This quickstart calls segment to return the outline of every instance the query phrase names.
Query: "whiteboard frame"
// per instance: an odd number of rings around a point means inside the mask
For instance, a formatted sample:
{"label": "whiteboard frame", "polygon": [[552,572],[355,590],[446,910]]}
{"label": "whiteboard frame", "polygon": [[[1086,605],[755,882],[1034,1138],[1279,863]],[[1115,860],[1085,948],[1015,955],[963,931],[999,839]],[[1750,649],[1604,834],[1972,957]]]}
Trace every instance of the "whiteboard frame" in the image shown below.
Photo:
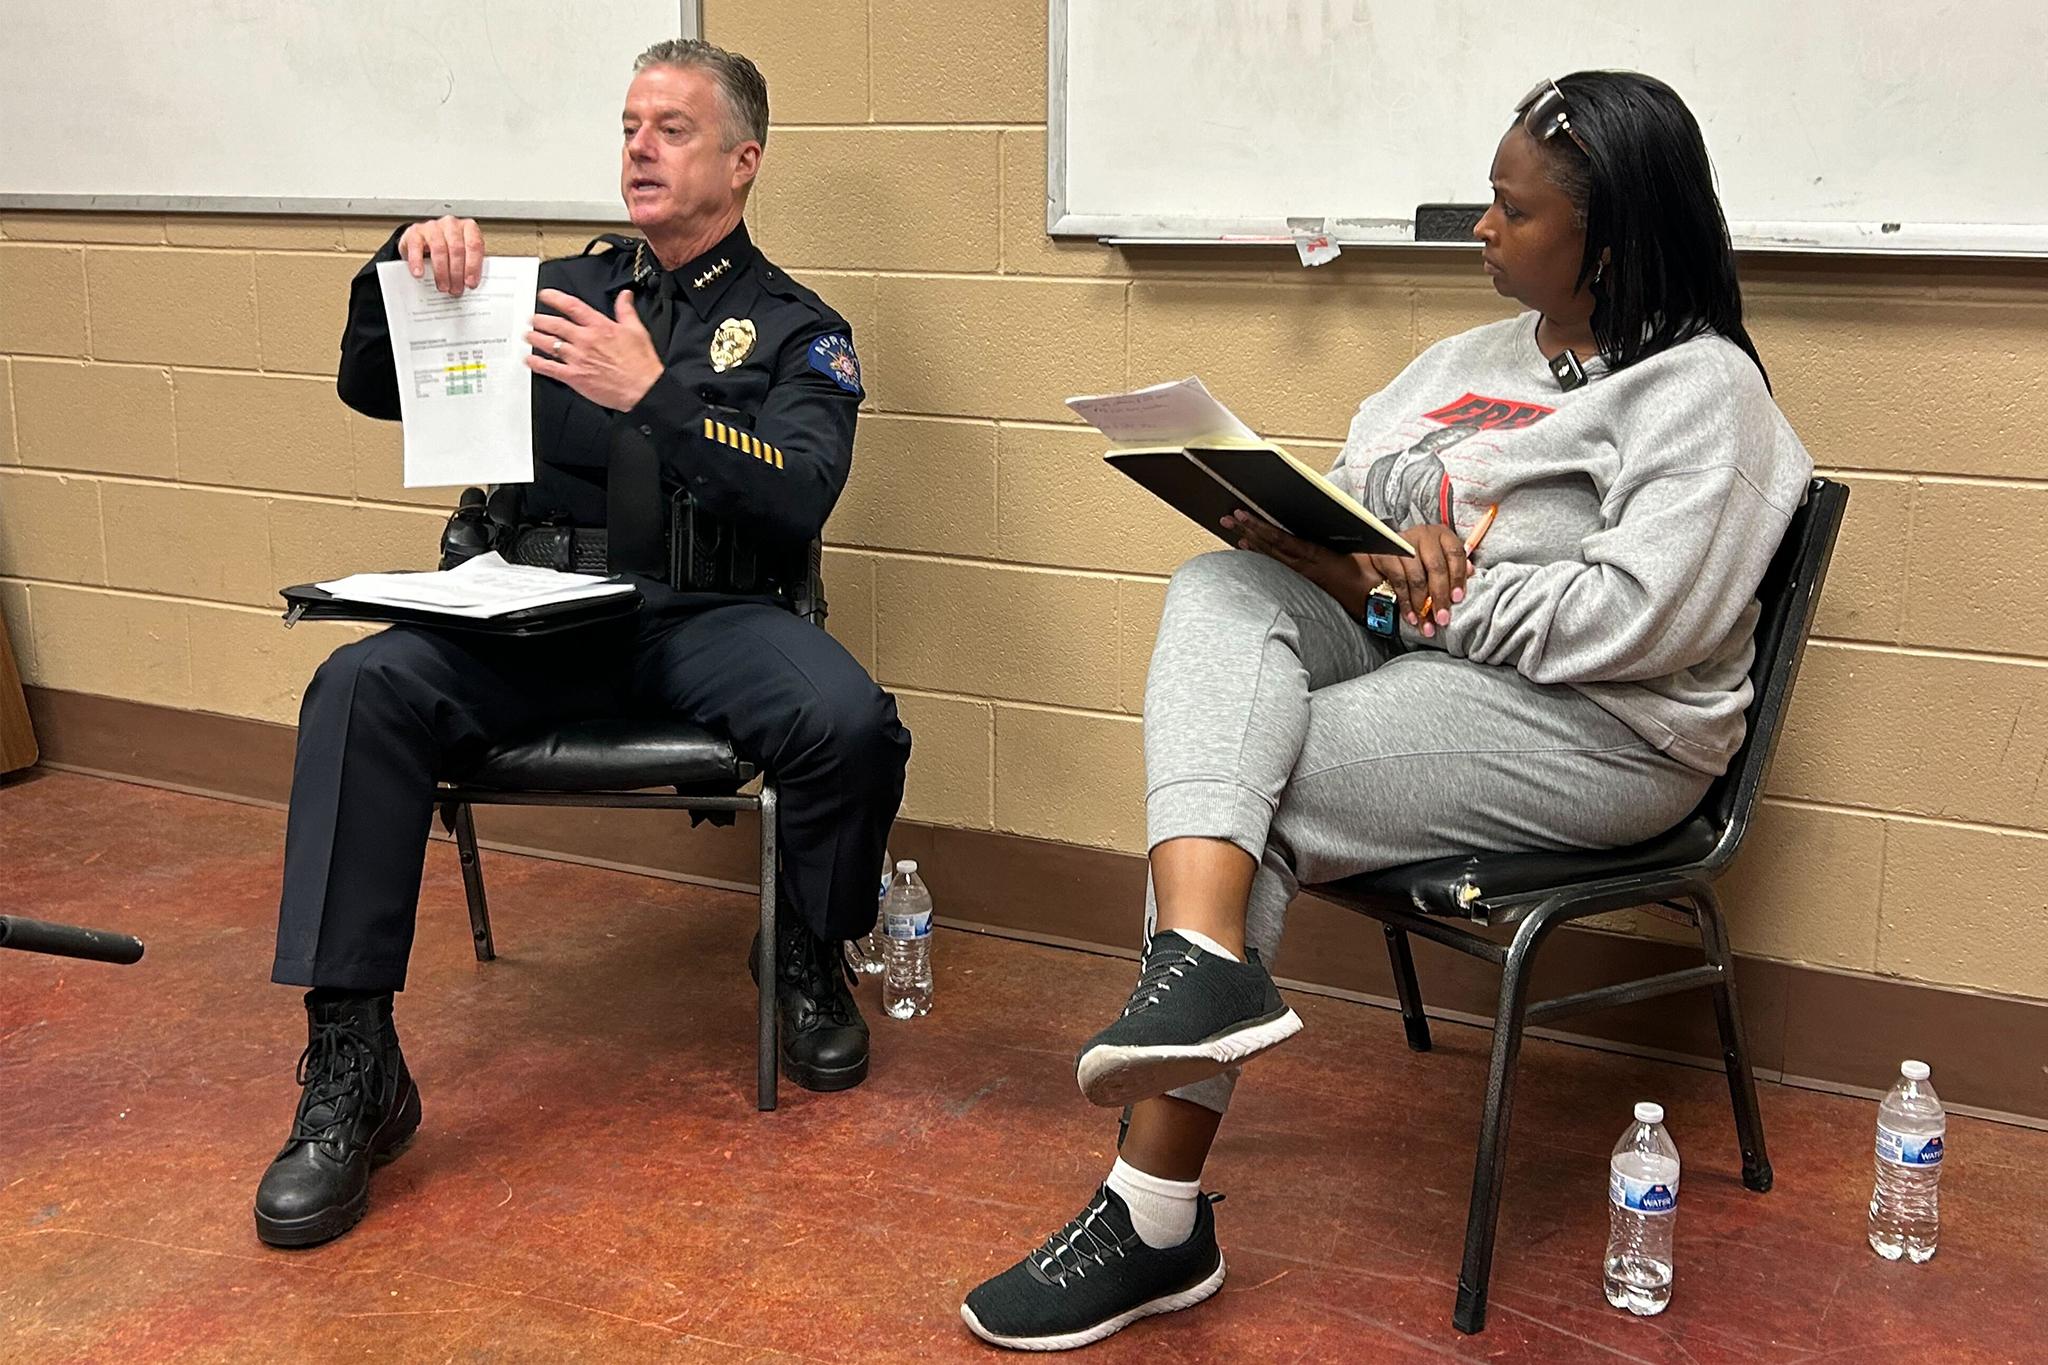
{"label": "whiteboard frame", "polygon": [[[278,198],[255,196],[41,194],[0,192],[0,209],[38,211],[69,211],[135,213],[337,216],[392,216],[433,217],[459,212],[471,218],[616,223],[623,220],[624,206],[617,198],[606,202],[527,200],[452,201],[415,199],[318,197]],[[676,0],[681,38],[703,37],[702,0]]]}
{"label": "whiteboard frame", "polygon": [[[1068,0],[1047,0],[1047,234],[1054,237],[1093,237],[1106,245],[1144,247],[1292,247],[1292,238],[1277,232],[1277,219],[1219,219],[1071,213],[1067,207],[1066,190]],[[1737,253],[1986,258],[2048,258],[2048,226],[1920,223],[1794,223],[1731,221],[1728,226]],[[1476,250],[1477,242],[1416,241],[1410,219],[1362,218],[1328,220],[1326,229],[1341,246]]]}

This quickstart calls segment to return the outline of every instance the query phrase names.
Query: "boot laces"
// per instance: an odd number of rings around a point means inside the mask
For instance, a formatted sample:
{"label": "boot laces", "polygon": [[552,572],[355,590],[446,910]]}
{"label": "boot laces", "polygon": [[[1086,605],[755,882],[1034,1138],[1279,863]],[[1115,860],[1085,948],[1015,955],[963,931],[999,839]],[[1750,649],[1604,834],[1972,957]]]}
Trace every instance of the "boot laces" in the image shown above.
{"label": "boot laces", "polygon": [[1140,977],[1122,1013],[1126,1017],[1160,1003],[1162,997],[1170,992],[1175,981],[1185,976],[1188,969],[1198,963],[1198,955],[1192,947],[1165,944],[1156,936],[1148,947]]}
{"label": "boot laces", "polygon": [[1113,1257],[1118,1260],[1126,1258],[1125,1244],[1103,1220],[1108,1205],[1107,1196],[1099,1196],[1081,1214],[1047,1239],[1031,1258],[1041,1273],[1052,1283],[1063,1288],[1069,1278],[1085,1278],[1090,1267],[1100,1267]]}
{"label": "boot laces", "polygon": [[820,939],[805,926],[801,925],[785,937],[783,948],[783,974],[810,999],[819,1017],[841,1026],[850,1026],[854,1021],[854,1009],[850,988],[856,981],[841,944]]}
{"label": "boot laces", "polygon": [[354,1122],[360,1111],[381,1095],[388,1067],[373,1026],[360,1019],[315,1020],[307,1045],[298,1060],[296,1076],[304,1091],[287,1147],[304,1143],[334,1142],[352,1148]]}

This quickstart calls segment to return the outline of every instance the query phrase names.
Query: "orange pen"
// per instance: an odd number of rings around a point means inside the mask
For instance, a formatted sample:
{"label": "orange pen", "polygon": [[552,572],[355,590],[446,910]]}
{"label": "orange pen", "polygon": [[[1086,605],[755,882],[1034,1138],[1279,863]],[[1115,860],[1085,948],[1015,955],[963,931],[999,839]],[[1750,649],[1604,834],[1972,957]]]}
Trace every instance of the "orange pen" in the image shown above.
{"label": "orange pen", "polygon": [[[1495,520],[1498,510],[1498,504],[1491,504],[1463,543],[1468,559],[1476,550]],[[1434,605],[1433,597],[1426,596],[1418,620],[1418,625],[1428,622]]]}

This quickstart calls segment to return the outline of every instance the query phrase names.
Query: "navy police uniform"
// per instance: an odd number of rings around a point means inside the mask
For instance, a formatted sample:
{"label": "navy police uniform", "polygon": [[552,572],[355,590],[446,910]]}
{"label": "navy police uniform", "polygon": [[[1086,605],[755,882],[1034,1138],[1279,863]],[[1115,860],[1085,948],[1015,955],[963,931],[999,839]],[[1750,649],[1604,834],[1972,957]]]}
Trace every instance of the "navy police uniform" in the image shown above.
{"label": "navy police uniform", "polygon": [[[875,875],[901,795],[910,742],[892,700],[835,640],[788,609],[787,595],[849,475],[861,377],[846,320],[760,255],[742,225],[700,257],[666,273],[641,241],[600,237],[583,256],[542,263],[539,285],[568,292],[612,317],[618,292],[631,287],[666,369],[635,409],[619,414],[548,378],[533,377],[534,481],[524,487],[523,521],[611,533],[613,564],[638,582],[649,604],[630,620],[521,641],[397,626],[338,650],[318,670],[303,699],[288,826],[275,982],[370,991],[403,987],[436,779],[458,776],[494,743],[567,720],[636,711],[679,714],[729,736],[739,754],[774,776],[780,795],[781,882],[791,905],[822,939],[863,935],[876,919]],[[672,587],[654,548],[679,489],[700,509],[746,535],[769,572],[749,591],[691,591]],[[398,259],[396,232],[353,282],[337,386],[345,403],[370,417],[397,419],[399,397],[375,263]]]}

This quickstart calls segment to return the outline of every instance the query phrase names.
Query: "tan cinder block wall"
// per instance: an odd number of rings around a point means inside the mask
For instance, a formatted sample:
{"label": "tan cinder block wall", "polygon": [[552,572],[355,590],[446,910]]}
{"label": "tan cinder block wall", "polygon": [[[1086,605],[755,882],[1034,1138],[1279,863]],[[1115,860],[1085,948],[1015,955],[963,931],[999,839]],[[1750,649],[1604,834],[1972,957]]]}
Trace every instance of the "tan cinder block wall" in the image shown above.
{"label": "tan cinder block wall", "polygon": [[[832,630],[896,692],[916,739],[907,818],[1131,851],[1143,849],[1140,720],[1144,675],[1167,574],[1209,542],[1109,474],[1060,399],[1198,372],[1252,424],[1316,460],[1331,456],[1355,406],[1428,342],[1506,311],[1469,260],[1358,250],[1313,273],[1268,252],[1118,250],[1044,236],[1045,7],[1042,0],[886,0],[826,8],[785,0],[705,0],[707,34],[754,57],[769,77],[776,123],[750,219],[768,254],[818,289],[853,322],[869,388],[852,483],[828,531]],[[1853,485],[1852,506],[1765,813],[1727,890],[1739,949],[1790,960],[2047,998],[2048,747],[2048,269],[2036,264],[1770,259],[1744,260],[1755,332],[1784,407],[1825,470]],[[361,567],[429,564],[446,492],[400,489],[396,431],[346,413],[330,387],[346,280],[390,222],[24,214],[0,220],[0,599],[31,683],[271,720],[291,720],[305,677],[343,631],[276,628],[274,586]],[[493,249],[573,251],[594,228],[488,223]]]}

